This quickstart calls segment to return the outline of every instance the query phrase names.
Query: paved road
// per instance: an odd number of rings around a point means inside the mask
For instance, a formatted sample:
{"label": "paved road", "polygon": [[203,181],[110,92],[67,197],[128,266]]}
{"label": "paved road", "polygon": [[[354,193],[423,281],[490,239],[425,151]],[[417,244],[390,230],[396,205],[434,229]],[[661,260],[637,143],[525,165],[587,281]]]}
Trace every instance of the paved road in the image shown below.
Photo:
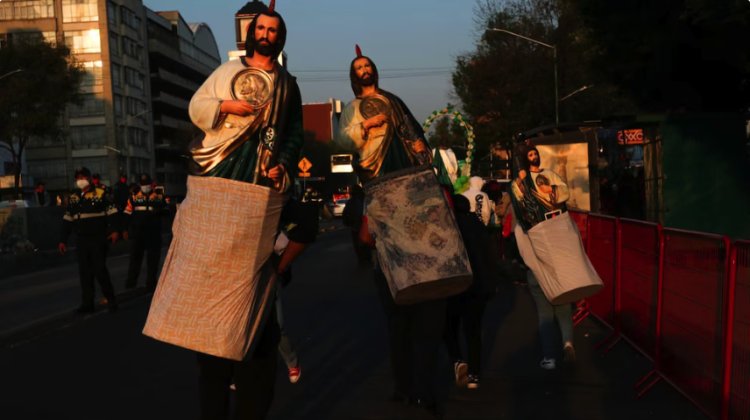
{"label": "paved road", "polygon": [[[140,334],[150,304],[146,295],[129,297],[115,315],[102,311],[84,318],[65,317],[35,328],[0,347],[0,418],[5,420],[26,419],[197,419],[197,367],[192,352],[149,339]],[[386,401],[392,390],[387,349],[385,323],[368,267],[357,267],[346,230],[323,234],[294,267],[294,279],[284,293],[287,330],[296,343],[303,367],[303,377],[297,385],[290,385],[283,370],[279,372],[271,419],[427,419],[419,410]],[[484,362],[481,388],[474,391],[447,386],[443,401],[447,419],[702,419],[700,412],[666,384],[659,384],[641,400],[636,400],[631,385],[650,369],[647,361],[622,343],[605,357],[593,348],[608,332],[592,320],[586,320],[575,330],[579,362],[550,373],[537,367],[540,349],[536,334],[536,318],[532,300],[523,286],[506,285],[490,303],[484,321]],[[58,270],[59,284],[37,285],[38,290],[53,289],[70,280],[70,266]],[[442,379],[449,383],[452,374],[446,356]]]}

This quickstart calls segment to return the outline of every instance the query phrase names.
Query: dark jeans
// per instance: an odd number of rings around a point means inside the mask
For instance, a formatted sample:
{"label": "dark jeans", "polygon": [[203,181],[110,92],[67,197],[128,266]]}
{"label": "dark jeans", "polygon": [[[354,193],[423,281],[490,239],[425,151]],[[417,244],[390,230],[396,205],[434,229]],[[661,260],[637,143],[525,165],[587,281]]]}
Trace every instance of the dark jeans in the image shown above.
{"label": "dark jeans", "polygon": [[80,282],[82,293],[82,307],[93,307],[95,290],[94,287],[94,277],[99,283],[103,294],[110,302],[115,303],[115,296],[109,273],[106,267],[107,249],[107,241],[104,235],[93,237],[83,236],[78,236],[76,240]]}
{"label": "dark jeans", "polygon": [[446,318],[446,299],[440,299],[409,305],[398,305],[394,302],[383,273],[376,269],[374,278],[385,312],[388,325],[391,363],[395,384],[395,391],[402,396],[418,399],[431,403],[436,401],[436,385],[438,381],[438,374],[441,370],[438,365],[440,348]]}
{"label": "dark jeans", "polygon": [[[445,332],[445,340],[449,355],[452,361],[464,360],[468,361],[468,374],[479,375],[481,368],[481,352],[482,346],[481,335],[483,314],[488,300],[486,296],[480,295],[470,295],[466,293],[449,298],[448,303],[447,316]],[[460,340],[460,330],[462,326],[469,358],[463,359]]]}
{"label": "dark jeans", "polygon": [[197,360],[199,367],[199,385],[201,412],[200,420],[225,420],[229,418],[230,385],[234,382],[236,389],[233,419],[251,420],[265,419],[273,400],[277,359],[277,346],[279,339],[279,328],[274,316],[275,310],[272,306],[263,329],[260,333],[257,344],[250,355],[240,362],[197,352]]}
{"label": "dark jeans", "polygon": [[146,287],[150,290],[154,290],[156,286],[159,263],[161,252],[161,232],[158,230],[133,230],[129,233],[130,251],[130,257],[126,287],[131,288],[136,286],[142,264],[144,253],[145,252],[147,259],[147,270]]}

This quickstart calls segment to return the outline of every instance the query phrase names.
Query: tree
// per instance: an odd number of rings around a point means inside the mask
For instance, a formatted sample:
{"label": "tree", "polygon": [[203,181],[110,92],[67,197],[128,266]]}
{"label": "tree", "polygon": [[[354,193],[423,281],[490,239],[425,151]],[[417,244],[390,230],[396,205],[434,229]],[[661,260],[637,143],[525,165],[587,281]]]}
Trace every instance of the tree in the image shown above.
{"label": "tree", "polygon": [[554,124],[555,116],[554,57],[551,49],[508,34],[487,30],[491,28],[505,29],[556,47],[558,59],[558,91],[561,99],[584,86],[593,86],[560,102],[560,121],[577,121],[594,119],[619,113],[631,113],[634,109],[629,99],[601,77],[597,68],[591,66],[592,45],[588,38],[589,34],[580,24],[581,18],[572,0],[515,0],[501,1],[486,0],[477,7],[476,25],[480,34],[475,51],[458,57],[456,69],[453,74],[454,89],[461,101],[463,109],[472,117],[479,147],[483,149],[496,142],[507,143],[516,133],[540,126]]}
{"label": "tree", "polygon": [[[68,103],[75,101],[83,72],[76,64],[65,45],[52,45],[38,38],[16,37],[11,44],[0,49],[0,75],[7,75],[0,80],[0,146],[10,151],[13,160],[15,191],[17,197],[20,193],[20,182],[21,164],[24,151],[33,139],[47,137],[57,138],[61,135],[60,117]],[[20,72],[11,74],[20,68]]]}
{"label": "tree", "polygon": [[443,145],[447,147],[454,147],[458,146],[464,148],[467,142],[466,137],[466,131],[456,122],[451,120],[447,115],[435,121],[434,126],[429,134],[429,142],[432,147]]}
{"label": "tree", "polygon": [[577,7],[596,47],[593,61],[604,74],[621,88],[631,92],[642,110],[656,112],[683,111],[747,111],[750,106],[750,55],[746,44],[750,36],[750,3],[745,0],[689,0],[606,2],[598,0],[578,0]]}

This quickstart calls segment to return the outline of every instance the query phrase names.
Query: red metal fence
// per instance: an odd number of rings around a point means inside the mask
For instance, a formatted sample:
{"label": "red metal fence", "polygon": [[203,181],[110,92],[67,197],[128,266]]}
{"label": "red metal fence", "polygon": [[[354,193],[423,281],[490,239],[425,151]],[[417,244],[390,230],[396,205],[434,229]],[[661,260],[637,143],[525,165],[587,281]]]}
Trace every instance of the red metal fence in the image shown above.
{"label": "red metal fence", "polygon": [[664,228],[652,223],[577,212],[570,212],[581,232],[589,257],[606,286],[601,292],[579,303],[579,308],[591,313],[615,331],[613,337],[623,338],[653,361],[655,367],[636,386],[645,385],[639,396],[661,379],[665,379],[712,418],[750,420],[750,241],[731,242],[727,237],[703,233]]}
{"label": "red metal fence", "polygon": [[721,397],[721,384],[723,368],[723,334],[725,326],[724,301],[727,290],[729,240],[725,237],[668,229],[664,229],[664,251],[663,294],[660,338],[658,337],[657,365],[662,374],[672,382],[709,415],[719,418]]}
{"label": "red metal fence", "polygon": [[732,254],[733,266],[732,274],[736,280],[735,287],[735,298],[733,308],[732,334],[729,338],[731,353],[729,357],[730,363],[727,370],[730,377],[727,381],[729,385],[727,392],[729,418],[741,420],[750,419],[750,242],[742,241],[736,243]]}
{"label": "red metal fence", "polygon": [[597,315],[602,321],[610,326],[614,326],[615,316],[615,297],[616,255],[616,243],[617,219],[613,217],[589,214],[587,230],[587,251],[592,264],[604,283],[604,287],[600,292],[588,299],[590,311]]}
{"label": "red metal fence", "polygon": [[619,311],[618,322],[621,334],[643,353],[653,360],[655,355],[656,335],[657,293],[659,270],[661,227],[657,224],[625,219],[621,219],[619,234],[620,242],[619,287]]}

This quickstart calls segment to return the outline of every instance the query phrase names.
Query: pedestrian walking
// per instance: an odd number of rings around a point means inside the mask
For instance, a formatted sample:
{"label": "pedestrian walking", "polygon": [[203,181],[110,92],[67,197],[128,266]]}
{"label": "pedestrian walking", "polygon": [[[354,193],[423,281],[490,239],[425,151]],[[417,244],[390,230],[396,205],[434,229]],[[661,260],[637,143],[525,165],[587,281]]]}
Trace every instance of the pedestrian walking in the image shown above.
{"label": "pedestrian walking", "polygon": [[[541,159],[538,149],[532,146],[519,145],[516,164],[517,177],[511,183],[513,209],[515,223],[515,235],[520,253],[526,266],[530,269],[527,275],[529,289],[536,304],[543,355],[540,365],[543,369],[555,369],[562,349],[564,361],[575,360],[575,348],[573,342],[572,303],[601,290],[602,283],[583,250],[579,234],[567,211],[566,202],[569,197],[569,188],[558,173],[541,167]],[[559,327],[562,343],[557,342],[555,320]]]}
{"label": "pedestrian walking", "polygon": [[[470,201],[465,195],[454,195],[452,198],[456,220],[469,256],[473,277],[472,285],[461,294],[448,298],[447,317],[444,337],[453,366],[456,385],[461,387],[465,386],[469,389],[478,389],[480,384],[482,340],[481,336],[482,320],[486,306],[495,289],[493,278],[496,274],[493,268],[493,258],[491,254],[490,235],[487,227],[484,223],[481,212],[472,211]],[[468,351],[463,353],[464,346]]]}
{"label": "pedestrian walking", "polygon": [[[364,184],[367,222],[362,229],[368,234],[375,224],[393,232],[402,232],[410,227],[400,225],[405,218],[401,216],[375,221],[373,208],[379,206],[410,213],[416,224],[430,224],[430,217],[434,217],[433,226],[444,227],[437,222],[443,213],[450,215],[447,206],[427,215],[426,208],[412,208],[408,197],[398,196],[403,202],[396,203],[368,191],[369,186],[379,185],[402,173],[411,178],[416,185],[421,185],[415,179],[433,181],[435,186],[428,191],[437,191],[439,188],[431,169],[427,169],[429,178],[424,178],[422,166],[432,164],[431,153],[427,146],[422,128],[399,97],[380,88],[377,67],[371,59],[363,55],[357,45],[356,54],[350,65],[350,81],[355,99],[348,103],[342,114],[337,142],[343,147],[357,153],[359,158],[355,170]],[[442,339],[446,313],[446,301],[444,296],[432,296],[428,290],[422,290],[409,302],[397,302],[384,272],[404,262],[397,258],[398,250],[391,254],[379,253],[375,264],[375,282],[388,321],[392,368],[395,385],[393,400],[413,404],[439,416],[443,410],[438,403],[438,393],[439,350]],[[420,246],[421,255],[412,254],[411,261],[419,261],[435,257],[434,243],[423,243],[414,239]],[[397,246],[397,241],[381,236],[375,240]],[[414,267],[408,267],[404,272],[427,271]],[[385,194],[394,193],[391,189],[383,186],[380,190]],[[412,284],[418,281],[415,274],[408,279]],[[435,260],[434,267],[441,266],[441,261]],[[444,249],[440,256],[447,255]]]}
{"label": "pedestrian walking", "polygon": [[[202,419],[227,419],[230,415],[230,386],[233,380],[236,390],[233,407],[234,418],[265,419],[274,394],[279,330],[275,317],[273,294],[278,270],[270,263],[284,202],[291,185],[303,142],[301,95],[295,79],[277,60],[284,47],[287,32],[284,21],[272,0],[268,8],[256,3],[261,9],[247,27],[245,56],[220,65],[195,93],[189,107],[191,119],[206,135],[191,146],[191,174],[188,178],[188,192],[178,211],[173,229],[174,234],[143,333],[156,339],[196,351],[199,369],[199,397]],[[284,255],[293,256],[288,247]]]}

